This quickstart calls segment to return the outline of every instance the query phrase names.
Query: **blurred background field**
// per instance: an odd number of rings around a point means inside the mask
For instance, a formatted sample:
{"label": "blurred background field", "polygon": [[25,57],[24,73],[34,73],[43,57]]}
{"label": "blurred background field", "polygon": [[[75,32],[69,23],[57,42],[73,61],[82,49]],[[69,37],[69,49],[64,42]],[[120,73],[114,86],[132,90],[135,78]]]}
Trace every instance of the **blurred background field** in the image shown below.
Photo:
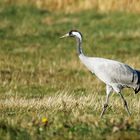
{"label": "blurred background field", "polygon": [[15,3],[20,5],[27,4],[31,4],[39,8],[43,9],[47,9],[53,11],[58,11],[73,12],[87,10],[92,9],[103,12],[115,11],[119,11],[136,12],[140,12],[140,0],[21,0],[4,0],[9,4],[15,4]]}
{"label": "blurred background field", "polygon": [[124,139],[122,140],[140,139],[140,94],[135,95],[131,89],[125,89],[123,92],[132,113],[132,117],[128,117],[118,94],[112,94],[110,101],[110,106],[103,119],[99,118],[105,96],[105,85],[101,82],[84,67],[80,62],[76,52],[76,44],[74,39],[60,39],[59,37],[72,29],[77,29],[81,31],[84,37],[83,42],[83,49],[85,54],[89,56],[95,56],[118,60],[128,64],[133,67],[140,69],[140,21],[139,0],[108,0],[104,1],[100,0],[95,1],[91,0],[87,1],[81,0],[76,1],[72,0],[63,1],[59,0],[38,1],[28,0],[5,0],[0,2],[0,115],[0,140],[26,140],[30,139],[37,140],[46,140],[50,139],[57,140],[61,139],[82,140],[102,139],[115,140]]}

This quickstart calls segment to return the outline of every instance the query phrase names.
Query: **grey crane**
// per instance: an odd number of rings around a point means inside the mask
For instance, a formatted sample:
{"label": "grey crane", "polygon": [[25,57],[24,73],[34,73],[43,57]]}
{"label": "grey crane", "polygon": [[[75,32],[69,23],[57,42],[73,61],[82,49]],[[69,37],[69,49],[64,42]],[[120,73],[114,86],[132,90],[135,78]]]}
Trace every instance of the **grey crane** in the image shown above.
{"label": "grey crane", "polygon": [[110,93],[114,91],[119,94],[124,104],[124,106],[129,116],[130,114],[130,112],[128,107],[127,102],[123,96],[121,91],[122,91],[123,88],[132,88],[135,92],[135,94],[139,92],[140,90],[140,71],[136,70],[125,64],[117,61],[103,58],[93,57],[88,57],[83,54],[82,47],[82,35],[79,31],[75,30],[72,30],[60,38],[68,37],[72,37],[76,38],[77,42],[77,51],[80,59],[85,66],[101,80],[106,84],[106,99],[100,116],[101,118],[104,114],[108,106],[109,101],[109,97]]}

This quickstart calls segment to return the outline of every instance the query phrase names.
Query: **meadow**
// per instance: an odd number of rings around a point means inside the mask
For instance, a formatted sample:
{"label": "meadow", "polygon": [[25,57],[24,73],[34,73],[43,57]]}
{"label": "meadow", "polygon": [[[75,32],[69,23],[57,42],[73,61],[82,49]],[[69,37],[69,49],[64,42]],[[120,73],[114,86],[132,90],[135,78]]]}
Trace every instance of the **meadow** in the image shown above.
{"label": "meadow", "polygon": [[77,1],[73,0],[21,0],[4,0],[5,3],[10,4],[26,5],[30,4],[35,6],[39,8],[40,9],[47,9],[51,11],[61,11],[69,13],[72,13],[85,10],[93,9],[97,11],[105,12],[116,11],[121,11],[137,13],[139,12],[140,14],[140,0],[75,0]]}
{"label": "meadow", "polygon": [[77,29],[82,32],[84,37],[83,42],[83,49],[85,54],[89,56],[95,56],[113,59],[126,63],[133,67],[140,69],[140,14],[138,13],[117,12],[105,13],[98,12],[94,10],[87,10],[74,13],[55,12],[44,9],[39,9],[31,5],[14,5],[0,4],[0,115],[0,140],[7,140],[63,140],[67,139],[76,140],[90,140],[94,139],[111,140],[133,140],[140,139],[140,94],[135,95],[131,89],[127,89],[123,90],[124,96],[128,102],[132,115],[129,117],[123,106],[122,102],[118,94],[113,93],[110,98],[110,106],[102,120],[99,116],[101,112],[103,103],[105,99],[105,85],[93,75],[81,64],[76,52],[76,42],[73,38],[62,39],[58,38],[72,29]]}

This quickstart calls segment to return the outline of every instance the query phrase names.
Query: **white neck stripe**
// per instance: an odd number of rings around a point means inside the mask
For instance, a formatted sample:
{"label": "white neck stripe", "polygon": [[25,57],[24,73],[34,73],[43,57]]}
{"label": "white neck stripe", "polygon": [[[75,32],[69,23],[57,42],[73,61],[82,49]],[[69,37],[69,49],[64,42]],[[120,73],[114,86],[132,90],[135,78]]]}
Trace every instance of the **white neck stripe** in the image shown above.
{"label": "white neck stripe", "polygon": [[82,38],[80,33],[78,32],[72,32],[73,35],[80,39],[81,42],[82,40]]}

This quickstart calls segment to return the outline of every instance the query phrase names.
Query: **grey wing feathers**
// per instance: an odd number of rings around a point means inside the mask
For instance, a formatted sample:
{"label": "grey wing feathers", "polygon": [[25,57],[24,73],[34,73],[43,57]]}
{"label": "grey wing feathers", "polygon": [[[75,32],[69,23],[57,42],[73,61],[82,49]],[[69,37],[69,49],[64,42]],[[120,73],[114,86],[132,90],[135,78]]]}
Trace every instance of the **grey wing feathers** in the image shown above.
{"label": "grey wing feathers", "polygon": [[132,69],[131,67],[125,64],[121,63],[117,62],[119,63],[114,63],[116,62],[112,63],[111,66],[109,62],[107,65],[105,66],[107,66],[104,70],[106,74],[107,78],[108,76],[109,78],[110,83],[119,84],[124,87],[132,87],[135,91],[135,93],[138,93],[140,90],[140,71]]}
{"label": "grey wing feathers", "polygon": [[135,81],[134,76],[134,70],[130,67],[127,65],[120,63],[119,63],[116,65],[117,64],[113,65],[112,70],[109,70],[110,74],[111,81],[113,82],[125,84],[129,84],[133,81]]}
{"label": "grey wing feathers", "polygon": [[86,57],[82,55],[79,56],[81,60],[91,72],[95,74],[98,78],[104,82],[109,85],[121,85],[123,87],[130,87],[134,89],[136,93],[137,92],[140,91],[140,71],[135,70],[133,69],[129,66],[123,63],[117,61],[101,58],[97,58]]}
{"label": "grey wing feathers", "polygon": [[106,82],[104,83],[120,83],[129,84],[131,82],[133,78],[133,74],[134,70],[130,67],[127,65],[113,60],[103,59],[96,58],[94,61],[95,62],[94,65],[94,71],[97,76],[104,81]]}

